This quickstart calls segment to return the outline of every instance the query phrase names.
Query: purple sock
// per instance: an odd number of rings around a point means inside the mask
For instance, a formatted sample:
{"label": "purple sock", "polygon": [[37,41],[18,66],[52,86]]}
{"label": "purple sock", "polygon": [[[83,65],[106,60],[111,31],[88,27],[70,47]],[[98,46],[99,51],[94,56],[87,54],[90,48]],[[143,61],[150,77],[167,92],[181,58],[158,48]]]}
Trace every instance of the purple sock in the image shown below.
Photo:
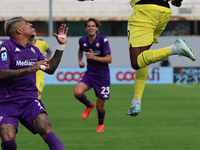
{"label": "purple sock", "polygon": [[15,140],[5,140],[7,141],[3,140],[1,144],[2,148],[2,150],[16,150],[17,148],[17,144],[16,146]]}
{"label": "purple sock", "polygon": [[45,141],[48,145],[50,150],[65,150],[63,145],[54,132],[51,132],[47,134],[45,140]]}
{"label": "purple sock", "polygon": [[104,124],[105,110],[101,113],[98,113],[98,120],[99,120],[98,124],[100,125]]}
{"label": "purple sock", "polygon": [[92,105],[92,104],[87,98],[84,94],[81,96],[82,97],[78,99],[78,100],[88,107],[91,107]]}

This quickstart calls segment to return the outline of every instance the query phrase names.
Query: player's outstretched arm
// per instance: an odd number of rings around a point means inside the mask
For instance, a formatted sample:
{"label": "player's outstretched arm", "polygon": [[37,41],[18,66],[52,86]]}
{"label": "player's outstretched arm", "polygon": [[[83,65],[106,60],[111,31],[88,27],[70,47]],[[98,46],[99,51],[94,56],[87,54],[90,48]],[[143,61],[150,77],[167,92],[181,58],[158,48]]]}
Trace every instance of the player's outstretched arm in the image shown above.
{"label": "player's outstretched arm", "polygon": [[29,70],[28,68],[23,68],[25,69],[12,70],[14,69],[4,69],[0,70],[0,80],[7,80],[15,78],[28,74],[29,73],[28,69]]}
{"label": "player's outstretched arm", "polygon": [[42,71],[43,69],[46,73],[50,74],[53,74],[57,68],[60,62],[61,58],[62,57],[65,46],[66,42],[67,44],[67,39],[68,27],[65,27],[67,26],[63,24],[59,27],[58,31],[58,35],[57,33],[54,33],[55,36],[59,44],[56,51],[55,52],[52,58],[48,61],[49,67],[50,68],[43,68]]}

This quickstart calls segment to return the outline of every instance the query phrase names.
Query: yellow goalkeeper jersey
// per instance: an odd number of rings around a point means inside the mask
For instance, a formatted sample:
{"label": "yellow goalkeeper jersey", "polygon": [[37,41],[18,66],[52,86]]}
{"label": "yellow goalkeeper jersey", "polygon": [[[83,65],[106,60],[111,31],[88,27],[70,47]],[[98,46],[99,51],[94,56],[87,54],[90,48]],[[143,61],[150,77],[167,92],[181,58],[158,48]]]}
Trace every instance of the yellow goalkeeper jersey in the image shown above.
{"label": "yellow goalkeeper jersey", "polygon": [[131,0],[130,3],[131,7],[134,7],[136,3],[140,1],[141,0]]}
{"label": "yellow goalkeeper jersey", "polygon": [[36,40],[35,44],[33,45],[36,46],[38,49],[39,47],[40,52],[43,53],[44,53],[44,52],[49,50],[49,48],[48,44],[44,41],[40,40]]}
{"label": "yellow goalkeeper jersey", "polygon": [[[44,85],[44,81],[45,73],[43,71],[39,70],[36,72],[36,85],[39,91],[42,92],[43,90]],[[36,40],[35,44],[33,45],[35,46],[39,49],[41,53],[44,53],[45,51],[47,52],[49,51],[49,47],[47,43],[44,41],[40,40]]]}
{"label": "yellow goalkeeper jersey", "polygon": [[[131,0],[130,3],[131,7],[134,7],[137,2],[142,1],[140,0]],[[172,0],[168,0],[168,2],[170,1]]]}

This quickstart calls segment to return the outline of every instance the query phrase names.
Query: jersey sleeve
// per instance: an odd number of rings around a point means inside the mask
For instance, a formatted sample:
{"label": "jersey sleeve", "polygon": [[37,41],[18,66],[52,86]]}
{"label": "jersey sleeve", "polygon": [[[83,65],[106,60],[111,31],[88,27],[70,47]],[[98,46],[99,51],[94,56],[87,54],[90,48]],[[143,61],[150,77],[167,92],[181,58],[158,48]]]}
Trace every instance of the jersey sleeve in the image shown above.
{"label": "jersey sleeve", "polygon": [[0,70],[5,69],[9,69],[10,67],[10,56],[9,51],[10,53],[9,47],[4,45],[5,44],[1,44],[0,49],[0,58],[1,56],[0,63]]}
{"label": "jersey sleeve", "polygon": [[104,45],[103,48],[104,55],[112,54],[111,53],[111,51],[108,39],[106,38],[108,37],[104,37],[103,40]]}
{"label": "jersey sleeve", "polygon": [[81,37],[79,40],[79,49],[82,50],[83,50],[82,46],[81,42],[82,43]]}
{"label": "jersey sleeve", "polygon": [[38,60],[45,60],[46,59],[44,55],[40,52],[38,58]]}
{"label": "jersey sleeve", "polygon": [[38,47],[41,53],[48,52],[50,50],[49,46],[45,41],[41,40],[39,40],[37,39],[34,45],[35,47],[36,45],[37,49]]}
{"label": "jersey sleeve", "polygon": [[46,52],[49,52],[50,49],[47,43],[44,41],[44,48]]}

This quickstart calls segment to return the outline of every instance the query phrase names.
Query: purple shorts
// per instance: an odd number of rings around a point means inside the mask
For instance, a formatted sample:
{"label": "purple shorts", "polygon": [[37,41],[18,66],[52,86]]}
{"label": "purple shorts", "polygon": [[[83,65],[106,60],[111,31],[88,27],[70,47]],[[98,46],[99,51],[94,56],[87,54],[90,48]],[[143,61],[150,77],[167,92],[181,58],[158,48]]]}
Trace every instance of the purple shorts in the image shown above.
{"label": "purple shorts", "polygon": [[108,76],[94,76],[90,75],[87,73],[85,73],[79,81],[80,82],[82,82],[86,84],[89,88],[89,89],[93,87],[94,91],[95,91],[96,97],[106,100],[109,100],[110,94],[110,78],[109,74]]}
{"label": "purple shorts", "polygon": [[30,131],[34,134],[38,133],[31,127],[33,121],[40,113],[45,112],[45,108],[41,101],[37,99],[26,99],[24,100],[19,100],[15,101],[5,102],[0,103],[0,125],[10,123],[8,124],[13,124],[18,130],[18,122],[20,121],[22,125],[23,125]]}

